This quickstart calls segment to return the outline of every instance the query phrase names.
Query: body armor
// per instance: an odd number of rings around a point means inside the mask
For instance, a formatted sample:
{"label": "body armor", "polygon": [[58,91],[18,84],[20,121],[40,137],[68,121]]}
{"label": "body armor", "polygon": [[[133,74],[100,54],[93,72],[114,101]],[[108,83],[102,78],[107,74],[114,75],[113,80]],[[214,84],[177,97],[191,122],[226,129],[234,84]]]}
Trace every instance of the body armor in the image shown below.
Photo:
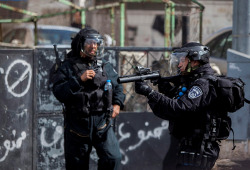
{"label": "body armor", "polygon": [[77,97],[74,102],[70,103],[66,108],[70,108],[70,110],[74,110],[79,113],[81,113],[88,116],[89,112],[103,111],[107,111],[107,106],[105,105],[107,98],[104,92],[104,86],[106,82],[107,78],[107,75],[103,66],[103,62],[91,62],[93,63],[83,62],[80,58],[75,61],[74,60],[73,68],[75,72],[75,74],[79,76],[83,74],[86,70],[90,70],[90,69],[94,70],[96,74],[94,78],[92,80],[88,80],[85,82],[81,82],[82,87],[80,91],[76,92]]}

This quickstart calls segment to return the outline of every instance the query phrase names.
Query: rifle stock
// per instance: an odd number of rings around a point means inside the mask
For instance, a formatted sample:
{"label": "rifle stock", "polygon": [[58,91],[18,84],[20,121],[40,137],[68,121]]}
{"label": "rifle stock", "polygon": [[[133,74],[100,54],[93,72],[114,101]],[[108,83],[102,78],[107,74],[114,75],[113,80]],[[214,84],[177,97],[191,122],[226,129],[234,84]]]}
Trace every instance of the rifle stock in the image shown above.
{"label": "rifle stock", "polygon": [[54,46],[54,49],[56,57],[56,62],[55,69],[56,71],[61,64],[61,59],[59,58],[59,54],[58,49],[56,44],[52,45]]}
{"label": "rifle stock", "polygon": [[57,45],[55,44],[53,44],[56,57],[57,58],[59,58],[59,53],[58,52]]}

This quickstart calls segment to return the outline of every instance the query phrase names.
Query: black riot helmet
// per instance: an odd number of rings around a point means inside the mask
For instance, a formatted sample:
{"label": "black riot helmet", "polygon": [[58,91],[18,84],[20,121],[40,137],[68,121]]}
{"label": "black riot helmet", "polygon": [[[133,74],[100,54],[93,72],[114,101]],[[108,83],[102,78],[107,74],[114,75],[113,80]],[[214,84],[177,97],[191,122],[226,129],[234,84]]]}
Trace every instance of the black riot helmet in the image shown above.
{"label": "black riot helmet", "polygon": [[177,75],[181,74],[181,69],[180,71],[179,64],[180,62],[184,62],[185,58],[189,58],[189,62],[186,68],[186,73],[187,73],[195,69],[195,68],[191,66],[190,61],[199,61],[200,65],[201,65],[205,64],[209,62],[210,52],[209,48],[199,43],[193,42],[191,42],[184,45],[180,48],[176,48],[173,52],[170,57],[169,67],[169,71],[170,75]]}
{"label": "black riot helmet", "polygon": [[178,49],[174,52],[186,52],[187,54],[186,58],[187,57],[192,61],[200,61],[201,64],[205,64],[209,62],[210,53],[210,49],[206,46],[203,45],[199,43],[193,42],[189,42],[191,43],[188,43],[184,45],[179,49]]}
{"label": "black riot helmet", "polygon": [[[99,32],[89,27],[87,27],[85,28],[80,30],[77,35],[73,38],[71,45],[71,48],[74,56],[80,56],[80,51],[81,51],[86,55],[92,57],[94,56],[96,59],[101,58],[104,50],[104,39],[99,33]],[[86,48],[86,46],[91,45],[91,44],[96,46],[97,48],[95,52],[89,52]]]}

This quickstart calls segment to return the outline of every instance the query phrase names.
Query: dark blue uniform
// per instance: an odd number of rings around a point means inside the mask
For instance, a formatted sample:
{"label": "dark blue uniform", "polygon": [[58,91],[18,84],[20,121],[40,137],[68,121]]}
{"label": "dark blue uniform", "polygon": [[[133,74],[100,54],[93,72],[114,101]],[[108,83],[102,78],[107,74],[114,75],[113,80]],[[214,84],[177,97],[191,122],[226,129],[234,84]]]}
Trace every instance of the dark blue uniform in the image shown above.
{"label": "dark blue uniform", "polygon": [[[117,83],[117,74],[109,62],[101,61],[85,61],[83,58],[78,57],[72,58],[66,60],[59,69],[56,76],[56,80],[54,81],[53,92],[57,99],[65,105],[64,121],[65,125],[64,137],[65,149],[66,169],[78,170],[89,169],[89,158],[93,145],[95,148],[99,158],[98,163],[98,168],[99,170],[103,169],[108,170],[118,169],[121,159],[121,155],[117,139],[116,138],[112,127],[112,120],[105,105],[105,100],[104,85],[107,79],[110,79],[112,83],[113,93],[112,104],[120,105],[122,109],[125,97],[122,86]],[[80,81],[80,75],[90,69],[95,70],[96,74],[94,78],[85,82]]]}
{"label": "dark blue uniform", "polygon": [[[173,141],[177,141],[179,143],[172,146],[177,148],[171,148],[174,152],[178,153],[176,159],[174,154],[167,157],[175,157],[171,160],[176,160],[177,167],[174,164],[174,169],[190,169],[194,168],[201,169],[206,169],[210,170],[213,166],[219,154],[219,146],[216,140],[213,139],[211,135],[211,117],[214,115],[219,114],[214,106],[217,96],[215,87],[203,76],[215,74],[209,64],[205,64],[189,74],[182,83],[179,88],[177,88],[169,94],[162,95],[164,94],[154,91],[148,96],[150,106],[154,114],[163,119],[169,120],[170,124],[169,130],[171,135],[174,137]],[[179,93],[184,86],[188,89],[181,93]]]}

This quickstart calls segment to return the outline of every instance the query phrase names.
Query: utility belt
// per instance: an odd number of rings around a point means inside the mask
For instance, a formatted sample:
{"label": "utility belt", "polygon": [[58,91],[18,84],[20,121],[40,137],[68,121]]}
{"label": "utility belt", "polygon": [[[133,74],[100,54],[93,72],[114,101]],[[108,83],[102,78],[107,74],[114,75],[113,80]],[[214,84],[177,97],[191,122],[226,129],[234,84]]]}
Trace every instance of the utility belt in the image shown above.
{"label": "utility belt", "polygon": [[201,155],[198,153],[185,151],[181,151],[178,155],[178,166],[185,167],[194,167],[205,170],[211,170],[214,165],[217,158],[205,155]]}
{"label": "utility belt", "polygon": [[81,107],[81,108],[74,106],[68,106],[70,107],[66,107],[66,114],[68,113],[76,116],[83,117],[89,117],[91,115],[95,115],[102,114],[108,112],[108,110],[106,109],[101,109],[101,108],[97,110],[98,109],[92,109],[85,107]]}
{"label": "utility belt", "polygon": [[205,139],[206,137],[202,138],[204,139],[193,139],[183,138],[180,144],[180,149],[178,153],[178,166],[189,167],[195,167],[199,169],[206,170],[211,170],[215,163],[218,158],[220,149],[217,143]]}
{"label": "utility belt", "polygon": [[90,111],[89,112],[89,108],[88,107],[84,107],[70,106],[66,106],[66,113],[68,113],[78,115],[84,115],[88,116]]}
{"label": "utility belt", "polygon": [[72,102],[65,105],[66,107],[66,112],[84,117],[87,117],[94,112],[100,112],[105,113],[112,112],[113,108],[112,103],[112,90],[104,91],[100,89],[98,89],[89,93],[85,92],[82,92],[76,95],[77,98],[73,101]]}

